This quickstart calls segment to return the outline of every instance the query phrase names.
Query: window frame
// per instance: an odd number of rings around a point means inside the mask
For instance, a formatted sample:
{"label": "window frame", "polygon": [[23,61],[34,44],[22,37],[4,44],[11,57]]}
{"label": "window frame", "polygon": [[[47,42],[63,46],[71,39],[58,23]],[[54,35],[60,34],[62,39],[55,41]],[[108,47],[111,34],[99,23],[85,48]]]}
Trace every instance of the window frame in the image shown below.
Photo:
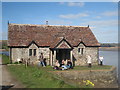
{"label": "window frame", "polygon": [[33,56],[36,56],[36,49],[33,49]]}
{"label": "window frame", "polygon": [[78,53],[82,55],[84,54],[84,48],[78,48]]}
{"label": "window frame", "polygon": [[34,50],[30,49],[29,50],[29,56],[32,56],[32,51]]}

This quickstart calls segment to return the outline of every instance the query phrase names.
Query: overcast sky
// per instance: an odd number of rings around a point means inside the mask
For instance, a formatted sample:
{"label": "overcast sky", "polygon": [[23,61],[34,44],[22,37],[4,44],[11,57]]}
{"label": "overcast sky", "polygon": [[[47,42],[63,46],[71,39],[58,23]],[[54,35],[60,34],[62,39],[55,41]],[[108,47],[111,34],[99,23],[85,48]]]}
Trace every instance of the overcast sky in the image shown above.
{"label": "overcast sky", "polygon": [[100,42],[105,43],[114,43],[118,42],[118,3],[114,2],[76,2],[78,3],[72,2],[31,2],[15,2],[17,3],[9,2],[3,2],[2,5],[2,21],[3,19],[2,28],[2,32],[0,32],[1,33],[3,34],[3,40],[7,40],[7,34],[8,30],[7,27],[8,19],[10,23],[25,24],[45,24],[46,19],[48,22],[49,20],[49,25],[60,25],[87,26],[89,25],[92,31],[98,40]]}

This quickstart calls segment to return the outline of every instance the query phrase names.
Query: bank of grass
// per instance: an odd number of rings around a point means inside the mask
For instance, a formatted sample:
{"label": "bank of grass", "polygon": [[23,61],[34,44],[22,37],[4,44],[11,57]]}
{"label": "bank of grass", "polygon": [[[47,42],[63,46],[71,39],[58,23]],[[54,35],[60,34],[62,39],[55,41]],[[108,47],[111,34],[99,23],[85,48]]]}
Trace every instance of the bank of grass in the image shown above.
{"label": "bank of grass", "polygon": [[[108,70],[112,68],[113,67],[109,65],[105,65],[101,66],[99,65],[95,65],[90,68],[87,66],[78,66],[74,67],[74,70],[103,70],[108,69]],[[72,70],[73,70],[73,69],[72,68]]]}
{"label": "bank of grass", "polygon": [[25,65],[12,65],[8,66],[9,69],[15,77],[23,83],[26,87],[27,88],[76,88],[72,86],[65,83],[64,81],[56,79],[53,74],[50,73],[45,71],[45,70],[40,69],[37,67],[27,66],[29,67],[25,68]]}
{"label": "bank of grass", "polygon": [[10,63],[9,58],[9,56],[4,55],[0,54],[0,56],[2,59],[2,64],[9,64]]}
{"label": "bank of grass", "polygon": [[[60,80],[56,79],[54,75],[52,73],[48,72],[45,70],[44,70],[41,68],[30,66],[29,65],[26,69],[25,65],[8,65],[7,67],[9,71],[10,71],[13,76],[17,78],[17,80],[21,81],[25,86],[27,88],[74,88],[76,87],[67,84],[62,80]],[[4,64],[8,64],[9,62],[9,57],[5,55],[1,55],[0,56],[2,56],[2,60]]]}

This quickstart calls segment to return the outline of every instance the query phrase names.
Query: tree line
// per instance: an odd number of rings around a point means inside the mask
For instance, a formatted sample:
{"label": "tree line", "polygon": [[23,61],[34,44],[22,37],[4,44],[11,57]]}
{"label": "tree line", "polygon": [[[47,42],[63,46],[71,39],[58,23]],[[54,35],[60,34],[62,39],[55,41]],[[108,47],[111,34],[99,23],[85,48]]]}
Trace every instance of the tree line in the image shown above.
{"label": "tree line", "polygon": [[101,45],[99,46],[104,47],[118,47],[120,45],[117,43],[100,43]]}

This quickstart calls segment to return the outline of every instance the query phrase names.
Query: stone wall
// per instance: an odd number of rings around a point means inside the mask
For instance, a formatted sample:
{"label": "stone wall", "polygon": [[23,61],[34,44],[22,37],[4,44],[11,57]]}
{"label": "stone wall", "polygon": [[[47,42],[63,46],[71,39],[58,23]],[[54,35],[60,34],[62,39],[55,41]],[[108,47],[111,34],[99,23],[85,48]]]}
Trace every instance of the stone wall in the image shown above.
{"label": "stone wall", "polygon": [[[99,50],[98,52],[98,47],[85,47],[84,44],[80,44],[78,47],[74,47],[73,52],[73,60],[75,65],[87,65],[87,55],[91,55],[92,60],[92,64],[95,64],[93,65],[98,64],[98,58],[99,54],[98,56],[99,52],[98,54]],[[83,48],[83,54],[81,54],[78,52],[78,48]]]}
{"label": "stone wall", "polygon": [[88,70],[72,71],[52,71],[52,73],[53,73],[61,79],[65,81],[65,82],[70,84],[73,85],[82,86],[83,82],[83,80],[89,80],[96,85],[95,86],[95,87],[100,88],[116,88],[117,86],[117,78],[116,69],[117,68],[113,67],[109,70],[90,70],[92,71]]}
{"label": "stone wall", "polygon": [[[49,47],[41,47],[35,46],[37,45],[33,43],[27,48],[12,48],[12,61],[15,62],[17,62],[15,61],[19,58],[20,60],[21,58],[26,59],[30,58],[30,61],[33,62],[38,60],[41,53],[43,53],[44,57],[45,59],[46,57],[47,65],[50,65],[50,51]],[[81,65],[87,65],[87,55],[91,55],[92,60],[92,64],[94,64],[94,65],[98,63],[98,48],[96,47],[85,47],[84,44],[80,43],[78,47],[74,47],[73,52],[73,61],[75,66],[79,65],[83,66]],[[33,49],[32,50],[32,53],[34,49],[36,49],[36,54],[34,57],[33,52],[31,57],[30,55],[29,57],[29,49]],[[83,54],[82,54],[78,52],[78,48],[83,48]]]}
{"label": "stone wall", "polygon": [[28,55],[28,48],[11,48],[11,52],[12,58],[11,56],[12,62],[16,62],[18,58],[21,59],[21,58],[28,59],[29,58]]}
{"label": "stone wall", "polygon": [[45,58],[46,58],[47,65],[50,65],[50,51],[49,47],[45,47],[43,48],[39,48],[39,55],[38,55],[39,57],[40,53],[43,53],[44,57]]}
{"label": "stone wall", "polygon": [[[12,58],[12,62],[16,62],[18,58],[20,59],[24,58],[22,59],[27,60],[29,57],[30,59],[31,64],[32,62],[35,63],[33,62],[38,61],[40,54],[43,53],[44,57],[45,59],[46,57],[47,65],[49,65],[50,59],[49,57],[50,53],[50,49],[48,47],[40,48],[42,47],[38,48],[35,44],[32,44],[28,47],[30,48],[12,48],[11,53],[12,51],[11,56],[12,54],[11,60]],[[32,49],[32,56],[29,56],[29,49]],[[36,49],[36,56],[33,55],[33,49]]]}
{"label": "stone wall", "polygon": [[[37,46],[35,46],[37,45],[33,43],[29,46],[28,51],[28,57],[29,57],[31,62],[33,62],[37,60],[38,60],[39,56],[38,58],[39,53],[38,50],[39,50]],[[29,49],[33,49],[32,50],[32,56],[29,56]],[[33,50],[36,49],[36,55],[34,57],[33,53],[34,55],[34,51]]]}

